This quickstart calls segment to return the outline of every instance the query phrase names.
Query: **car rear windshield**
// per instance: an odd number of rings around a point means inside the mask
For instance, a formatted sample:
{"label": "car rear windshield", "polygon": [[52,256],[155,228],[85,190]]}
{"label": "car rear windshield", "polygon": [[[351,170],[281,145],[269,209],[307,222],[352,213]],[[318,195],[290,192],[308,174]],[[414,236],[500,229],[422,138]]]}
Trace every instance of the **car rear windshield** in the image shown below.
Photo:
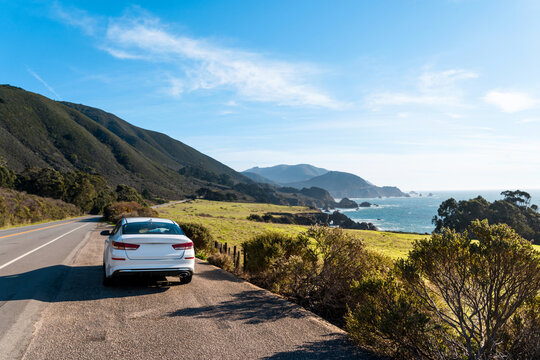
{"label": "car rear windshield", "polygon": [[184,234],[180,228],[180,227],[175,224],[171,223],[155,222],[137,222],[135,223],[130,223],[124,224],[122,229],[122,233],[128,235],[140,234],[169,235],[173,234],[178,235],[182,235]]}

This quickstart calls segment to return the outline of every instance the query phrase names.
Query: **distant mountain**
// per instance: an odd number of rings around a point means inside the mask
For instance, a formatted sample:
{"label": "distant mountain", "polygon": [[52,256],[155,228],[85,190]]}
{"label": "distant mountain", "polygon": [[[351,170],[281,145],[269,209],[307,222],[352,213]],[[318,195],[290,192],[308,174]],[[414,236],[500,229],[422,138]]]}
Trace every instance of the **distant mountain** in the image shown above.
{"label": "distant mountain", "polygon": [[376,186],[358,176],[348,173],[335,171],[331,171],[322,175],[314,177],[306,181],[288,183],[287,186],[299,189],[311,187],[318,187],[326,190],[335,198],[362,198],[385,197],[408,197],[409,195],[404,193],[396,187],[386,186],[382,187]]}
{"label": "distant mountain", "polygon": [[318,168],[308,164],[300,164],[296,165],[278,165],[270,167],[263,167],[265,168],[255,167],[242,172],[245,176],[245,173],[254,173],[259,175],[276,183],[282,184],[305,181],[320,175],[326,174],[328,170],[322,168]]}
{"label": "distant mountain", "polygon": [[250,179],[259,183],[265,183],[275,185],[279,185],[276,182],[262,176],[256,173],[247,171],[242,172],[242,174]]}

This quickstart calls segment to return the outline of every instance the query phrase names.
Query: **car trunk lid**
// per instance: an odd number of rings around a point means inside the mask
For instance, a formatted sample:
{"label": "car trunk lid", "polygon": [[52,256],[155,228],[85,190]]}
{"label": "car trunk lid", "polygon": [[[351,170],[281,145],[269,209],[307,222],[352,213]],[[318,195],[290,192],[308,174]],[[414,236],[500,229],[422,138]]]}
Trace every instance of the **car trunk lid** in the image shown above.
{"label": "car trunk lid", "polygon": [[131,260],[171,260],[184,258],[185,249],[181,247],[177,249],[173,248],[173,245],[182,243],[191,242],[186,236],[180,235],[122,235],[122,241],[126,243],[139,245],[139,248],[135,250],[126,250],[126,256]]}

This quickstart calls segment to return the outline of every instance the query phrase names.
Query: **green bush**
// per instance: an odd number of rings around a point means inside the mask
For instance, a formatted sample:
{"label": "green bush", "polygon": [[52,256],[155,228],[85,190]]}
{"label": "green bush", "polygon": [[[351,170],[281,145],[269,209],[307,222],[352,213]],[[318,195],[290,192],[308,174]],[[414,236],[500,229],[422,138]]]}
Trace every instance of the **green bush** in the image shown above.
{"label": "green bush", "polygon": [[242,247],[246,253],[246,259],[245,268],[249,273],[256,274],[268,270],[275,261],[292,255],[300,253],[303,248],[307,245],[306,239],[296,238],[277,232],[268,232],[257,236],[243,243]]}
{"label": "green bush", "polygon": [[346,316],[346,328],[352,338],[364,348],[368,349],[379,355],[386,356],[396,359],[407,359],[438,358],[437,354],[451,357],[445,347],[439,339],[451,336],[440,323],[433,320],[421,307],[418,297],[405,286],[394,271],[368,274],[352,284],[353,299],[349,305],[350,310]]}
{"label": "green bush", "polygon": [[262,217],[260,215],[256,214],[250,214],[247,218],[247,220],[253,221],[262,222],[264,221]]}
{"label": "green bush", "polygon": [[144,207],[140,204],[136,202],[120,202],[112,204],[105,207],[104,212],[104,220],[111,222],[116,222],[125,217],[156,217],[159,215],[157,211],[153,209],[148,207]]}
{"label": "green bush", "polygon": [[391,260],[383,256],[366,250],[362,241],[337,228],[321,227],[314,227],[294,238],[278,233],[269,233],[258,236],[242,245],[246,254],[246,269],[254,282],[291,299],[314,312],[339,325],[343,325],[348,305],[354,302],[354,293],[351,287],[352,282],[372,272],[387,270],[391,267]]}
{"label": "green bush", "polygon": [[424,240],[416,241],[407,259],[396,262],[394,271],[365,277],[354,283],[355,301],[347,317],[347,327],[353,338],[363,346],[368,347],[380,354],[400,358],[437,359],[538,359],[540,354],[540,302],[537,297],[540,290],[540,254],[533,249],[530,243],[522,238],[506,224],[491,225],[486,221],[472,221],[468,230],[460,233],[447,229]]}
{"label": "green bush", "polygon": [[278,260],[270,270],[266,277],[272,284],[272,288],[281,294],[293,299],[298,303],[331,321],[339,325],[343,325],[347,307],[354,302],[354,294],[350,287],[353,282],[373,272],[386,271],[391,265],[391,259],[367,250],[362,241],[338,228],[320,227],[311,227],[308,231],[298,236],[298,242],[304,245],[296,256],[289,257],[285,256]]}
{"label": "green bush", "polygon": [[207,261],[212,264],[225,270],[231,272],[234,270],[234,264],[232,258],[226,254],[214,253],[207,258]]}
{"label": "green bush", "polygon": [[37,196],[19,192],[14,190],[0,189],[0,226],[16,225],[21,224],[25,224],[33,222],[51,220],[58,220],[70,217],[82,215],[81,210],[74,205],[66,203],[60,200],[42,198]]}
{"label": "green bush", "polygon": [[507,355],[509,359],[540,359],[540,295],[527,302],[519,309],[517,313],[505,328],[503,339],[501,345],[502,352]]}
{"label": "green bush", "polygon": [[13,188],[15,184],[16,178],[16,177],[15,173],[11,170],[4,166],[2,166],[2,160],[0,157],[0,187],[7,188]]}
{"label": "green bush", "polygon": [[196,223],[187,222],[185,223],[179,223],[179,225],[187,237],[193,241],[196,252],[211,252],[213,249],[213,244],[214,240],[208,228],[203,225]]}

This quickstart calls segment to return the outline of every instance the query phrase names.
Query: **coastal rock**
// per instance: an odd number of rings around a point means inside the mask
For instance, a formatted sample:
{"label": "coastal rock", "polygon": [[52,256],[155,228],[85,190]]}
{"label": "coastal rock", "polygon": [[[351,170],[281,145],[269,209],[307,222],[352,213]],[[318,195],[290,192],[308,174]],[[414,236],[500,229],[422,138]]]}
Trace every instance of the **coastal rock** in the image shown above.
{"label": "coastal rock", "polygon": [[299,213],[295,214],[278,212],[270,212],[263,215],[252,214],[247,217],[247,219],[252,221],[272,223],[289,224],[294,224],[308,226],[318,225],[323,226],[329,226],[331,225],[346,229],[369,230],[379,230],[371,223],[362,222],[362,223],[354,221],[344,214],[336,211],[331,214],[321,212]]}
{"label": "coastal rock", "polygon": [[359,205],[354,201],[347,198],[343,198],[337,205],[338,208],[345,208],[350,209],[357,208]]}

